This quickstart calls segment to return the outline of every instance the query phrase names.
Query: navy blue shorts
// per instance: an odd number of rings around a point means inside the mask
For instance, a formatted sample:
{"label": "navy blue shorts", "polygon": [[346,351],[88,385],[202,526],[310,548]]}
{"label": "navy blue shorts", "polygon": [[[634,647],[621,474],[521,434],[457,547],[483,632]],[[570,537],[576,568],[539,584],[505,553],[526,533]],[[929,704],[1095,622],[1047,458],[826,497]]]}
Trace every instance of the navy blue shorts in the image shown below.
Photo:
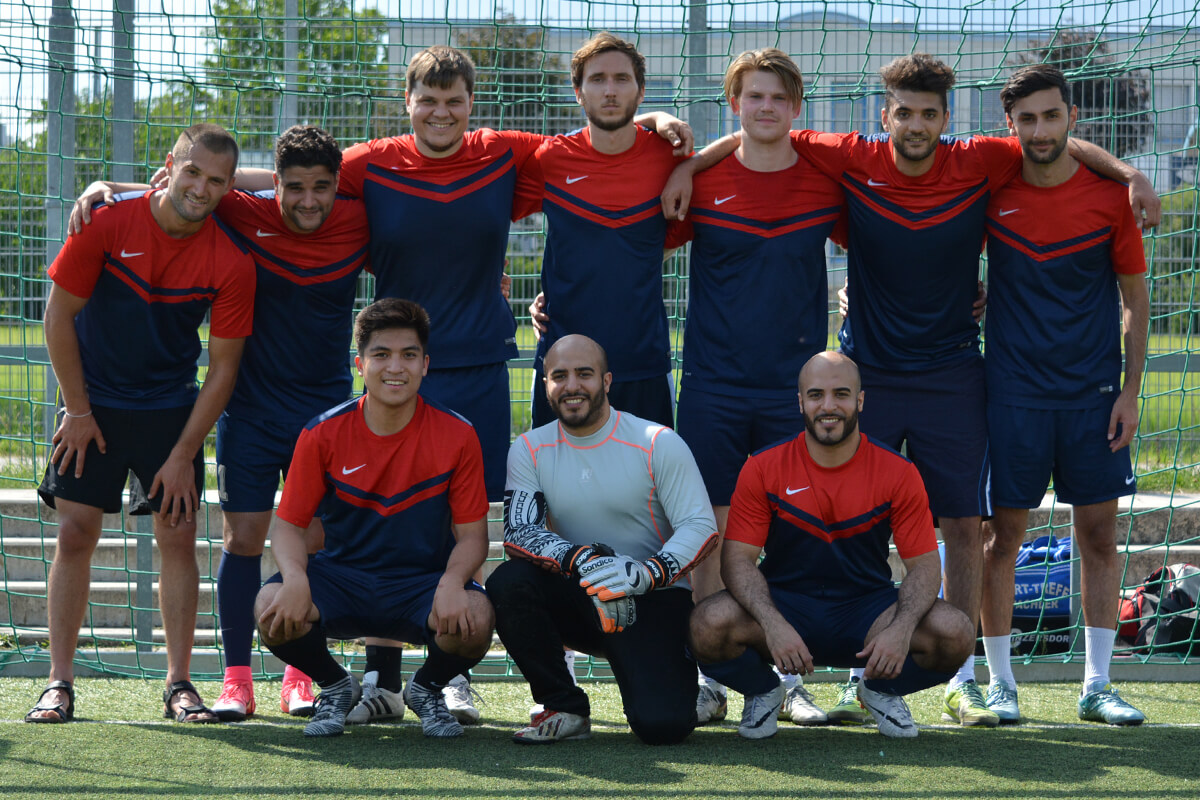
{"label": "navy blue shorts", "polygon": [[[613,408],[668,427],[674,427],[674,394],[673,385],[669,375],[625,382],[613,381],[608,394],[609,402]],[[537,427],[553,422],[557,419],[546,400],[544,377],[539,367],[535,367],[532,390],[532,426]]]}
{"label": "navy blue shorts", "polygon": [[690,388],[685,382],[680,392],[677,417],[679,434],[689,446],[697,462],[712,506],[728,506],[740,471],[749,455],[782,439],[795,436],[805,428],[796,393],[785,399],[769,399],[723,395]]}
{"label": "navy blue shorts", "polygon": [[217,421],[216,456],[219,500],[222,510],[232,512],[260,512],[273,510],[281,478],[285,478],[292,458],[296,441],[306,422],[281,422],[269,420],[251,420],[232,415],[226,412]]}
{"label": "navy blue shorts", "polygon": [[[308,559],[307,572],[312,601],[320,613],[320,624],[327,637],[340,640],[361,638],[367,636],[393,639],[416,644],[429,644],[434,635],[427,625],[437,584],[444,573],[435,573],[398,577],[378,574],[341,564],[318,553]],[[483,587],[471,580],[465,585],[468,590],[484,592]],[[277,572],[266,583],[282,583],[282,575]]]}
{"label": "navy blue shorts", "polygon": [[1060,501],[1073,505],[1092,505],[1136,492],[1136,481],[1131,467],[1130,448],[1126,447],[1114,453],[1110,451],[1107,433],[1113,401],[1092,409],[1034,409],[990,403],[987,408],[992,450],[992,497],[994,505],[1009,508],[1034,508],[1040,505],[1049,481],[1053,476],[1055,494]]}
{"label": "navy blue shorts", "polygon": [[855,597],[843,599],[820,598],[770,587],[770,596],[777,609],[802,638],[809,650],[815,665],[846,668],[866,665],[866,661],[855,657],[863,648],[870,628],[882,613],[898,599],[898,589],[891,586],[885,586]]}
{"label": "navy blue shorts", "polygon": [[511,410],[508,366],[504,361],[495,364],[449,369],[430,369],[422,381],[420,392],[422,396],[456,412],[472,423],[482,448],[485,486],[489,502],[502,502],[506,478],[507,456],[512,437]]}
{"label": "navy blue shorts", "polygon": [[967,363],[925,372],[899,373],[860,367],[865,398],[860,418],[861,430],[877,442],[898,451],[905,445],[905,454],[917,466],[929,497],[931,511],[935,517],[957,518],[990,515],[988,431],[983,359],[973,359]]}

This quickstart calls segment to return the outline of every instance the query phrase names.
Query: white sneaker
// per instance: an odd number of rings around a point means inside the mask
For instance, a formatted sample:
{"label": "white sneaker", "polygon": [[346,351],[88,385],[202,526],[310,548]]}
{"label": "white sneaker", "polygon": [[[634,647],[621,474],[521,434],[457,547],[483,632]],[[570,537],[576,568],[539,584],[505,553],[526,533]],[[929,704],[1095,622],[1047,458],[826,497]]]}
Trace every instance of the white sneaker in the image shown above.
{"label": "white sneaker", "polygon": [[399,720],[403,718],[404,712],[404,704],[401,692],[394,692],[379,687],[373,683],[363,683],[361,700],[351,710],[346,718],[346,723],[351,725],[363,724],[385,720]]}
{"label": "white sneaker", "polygon": [[902,697],[875,692],[866,687],[865,681],[858,681],[858,698],[877,723],[879,732],[887,737],[896,738],[911,738],[918,736],[918,730],[907,705]]}
{"label": "white sneaker", "polygon": [[784,700],[785,690],[781,683],[768,693],[744,697],[743,717],[737,731],[743,738],[754,739],[770,738],[777,732],[777,717]]}
{"label": "white sneaker", "polygon": [[696,706],[697,722],[698,726],[721,721],[727,717],[727,697],[726,693],[718,691],[706,684],[699,684]]}
{"label": "white sneaker", "polygon": [[559,741],[585,739],[590,737],[590,717],[564,712],[558,712],[551,710],[545,710],[534,718],[529,726],[518,731],[513,737],[514,742],[522,744],[552,744]]}
{"label": "white sneaker", "polygon": [[782,705],[779,712],[779,719],[789,720],[798,725],[822,725],[828,723],[828,718],[825,712],[817,706],[813,697],[803,684],[798,683],[787,691]]}
{"label": "white sneaker", "polygon": [[474,697],[483,700],[465,676],[457,675],[442,689],[447,708],[451,714],[460,724],[469,725],[478,723],[480,716],[480,712],[473,702]]}

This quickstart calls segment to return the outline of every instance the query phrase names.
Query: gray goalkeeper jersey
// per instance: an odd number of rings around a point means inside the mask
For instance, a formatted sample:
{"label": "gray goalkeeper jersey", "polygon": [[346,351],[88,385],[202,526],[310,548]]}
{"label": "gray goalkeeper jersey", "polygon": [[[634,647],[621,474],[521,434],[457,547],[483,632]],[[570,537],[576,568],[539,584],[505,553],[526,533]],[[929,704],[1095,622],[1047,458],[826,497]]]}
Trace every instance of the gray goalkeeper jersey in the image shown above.
{"label": "gray goalkeeper jersey", "polygon": [[669,582],[691,588],[684,575],[716,545],[717,529],[700,472],[686,443],[670,429],[612,408],[607,424],[587,437],[568,435],[556,420],[518,437],[509,451],[505,504],[505,547],[511,553],[556,567],[573,545],[606,544],[619,554],[642,560],[657,554],[668,567]]}

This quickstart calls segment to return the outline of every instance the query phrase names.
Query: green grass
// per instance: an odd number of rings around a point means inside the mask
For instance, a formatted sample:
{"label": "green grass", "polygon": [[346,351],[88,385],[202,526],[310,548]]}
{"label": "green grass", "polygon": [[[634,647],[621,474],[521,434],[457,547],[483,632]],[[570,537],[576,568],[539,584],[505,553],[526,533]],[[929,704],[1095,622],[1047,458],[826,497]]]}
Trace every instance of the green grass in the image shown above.
{"label": "green grass", "polygon": [[[42,680],[1,679],[0,696],[0,797],[49,799],[127,796],[209,798],[277,797],[352,798],[406,797],[496,800],[503,798],[736,798],[797,797],[898,798],[1193,798],[1200,778],[1200,727],[1172,727],[1195,724],[1200,688],[1193,684],[1129,684],[1124,693],[1150,716],[1151,724],[1133,730],[1078,723],[1074,716],[1075,684],[1024,685],[1021,698],[1030,724],[993,730],[971,730],[941,725],[937,718],[938,689],[919,694],[911,702],[917,722],[929,725],[916,740],[886,740],[869,727],[801,729],[786,723],[773,740],[744,742],[734,732],[741,704],[731,696],[730,718],[722,725],[700,729],[679,746],[641,746],[625,726],[616,690],[612,683],[586,684],[593,704],[594,738],[546,747],[518,747],[508,737],[527,717],[530,700],[524,683],[482,682],[484,722],[458,741],[427,741],[410,715],[400,724],[362,727],[333,740],[305,740],[301,723],[277,712],[278,683],[258,684],[259,714],[253,722],[236,725],[183,726],[161,720],[160,685],[136,680],[83,679],[77,684],[80,721],[64,726],[32,726],[15,721],[32,705]],[[832,686],[812,685],[822,704],[832,701]],[[201,684],[204,697],[214,699],[217,685]],[[100,725],[95,720],[120,720],[126,724]]]}

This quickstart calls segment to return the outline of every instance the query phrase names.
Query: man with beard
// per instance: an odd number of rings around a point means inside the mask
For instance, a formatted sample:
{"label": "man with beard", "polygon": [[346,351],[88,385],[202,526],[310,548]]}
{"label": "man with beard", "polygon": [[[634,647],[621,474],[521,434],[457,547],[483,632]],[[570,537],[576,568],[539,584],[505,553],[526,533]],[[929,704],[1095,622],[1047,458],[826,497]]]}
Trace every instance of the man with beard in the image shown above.
{"label": "man with beard", "polygon": [[[1140,725],[1145,716],[1119,696],[1108,682],[1121,580],[1115,541],[1117,499],[1136,490],[1128,447],[1137,429],[1139,391],[1145,357],[1149,306],[1142,239],[1124,198],[1125,188],[1082,167],[1066,150],[1077,114],[1065,76],[1052,66],[1040,64],[1018,69],[1000,93],[1010,129],[1024,147],[1023,173],[995,195],[987,211],[990,299],[986,366],[994,516],[985,552],[982,616],[985,651],[992,676],[986,703],[1004,722],[1018,722],[1020,715],[1009,655],[1015,559],[1028,524],[1028,509],[1039,505],[1051,475],[1058,499],[1073,505],[1074,538],[1081,560],[1086,669],[1077,711],[1079,718],[1119,725]],[[1121,331],[1114,310],[1123,307],[1125,354],[1123,387],[1121,383]]]}
{"label": "man with beard", "polygon": [[696,727],[696,667],[686,650],[687,619],[693,607],[687,573],[716,546],[716,527],[699,471],[688,447],[672,430],[610,407],[608,395],[613,380],[603,348],[587,337],[567,334],[545,353],[546,397],[558,420],[521,435],[510,449],[505,504],[505,548],[511,559],[497,568],[486,585],[497,614],[497,633],[544,710],[513,737],[520,744],[547,744],[590,735],[590,709],[587,694],[573,682],[562,656],[563,646],[608,659],[620,690],[626,716],[635,734],[648,744],[672,744],[682,740]]}
{"label": "man with beard", "polygon": [[575,51],[570,65],[574,92],[589,121],[585,128],[549,139],[539,148],[518,182],[516,217],[543,210],[548,227],[541,280],[549,329],[540,339],[535,364],[532,418],[535,428],[555,419],[544,394],[544,357],[550,346],[569,333],[592,337],[611,355],[613,373],[612,398],[615,405],[643,418],[669,426],[673,424],[673,392],[668,377],[671,357],[666,313],[662,297],[662,251],[682,244],[675,226],[669,226],[657,208],[659,194],[679,159],[668,142],[635,122],[634,117],[645,93],[645,59],[632,44],[604,31]]}
{"label": "man with beard", "polygon": [[[822,352],[810,358],[798,377],[805,432],[752,455],[739,474],[722,549],[722,578],[727,588],[697,606],[690,621],[690,647],[705,673],[746,696],[739,734],[749,739],[773,736],[785,692],[771,664],[786,674],[811,674],[815,665],[864,668],[857,695],[887,737],[915,737],[918,732],[902,696],[947,681],[973,647],[974,628],[964,613],[936,597],[941,577],[937,544],[922,480],[914,465],[890,449],[876,444],[857,429],[864,398],[857,365],[842,353]],[[898,587],[893,584],[887,556],[892,538],[908,572]]]}

